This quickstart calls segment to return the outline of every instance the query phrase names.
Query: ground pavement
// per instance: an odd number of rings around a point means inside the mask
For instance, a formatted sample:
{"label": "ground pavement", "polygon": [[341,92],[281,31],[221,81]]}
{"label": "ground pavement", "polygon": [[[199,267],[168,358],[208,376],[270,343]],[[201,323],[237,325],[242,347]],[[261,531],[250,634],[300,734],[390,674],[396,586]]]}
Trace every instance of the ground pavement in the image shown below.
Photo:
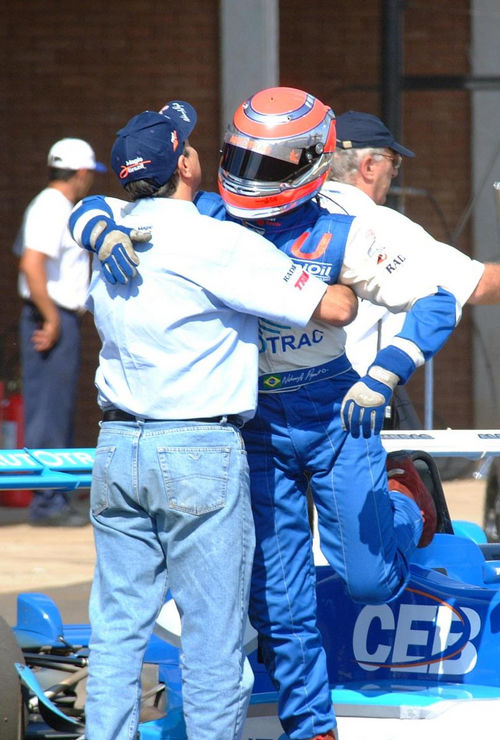
{"label": "ground pavement", "polygon": [[[73,623],[88,622],[87,607],[95,556],[91,526],[76,528],[51,528],[31,527],[26,522],[27,514],[26,509],[0,506],[0,613],[10,625],[15,623],[17,593],[25,591],[42,592],[54,598],[60,609],[64,622]],[[466,519],[482,525],[485,481],[468,478],[443,482],[443,487],[452,519]],[[80,492],[76,492],[78,509],[87,510],[89,500]]]}

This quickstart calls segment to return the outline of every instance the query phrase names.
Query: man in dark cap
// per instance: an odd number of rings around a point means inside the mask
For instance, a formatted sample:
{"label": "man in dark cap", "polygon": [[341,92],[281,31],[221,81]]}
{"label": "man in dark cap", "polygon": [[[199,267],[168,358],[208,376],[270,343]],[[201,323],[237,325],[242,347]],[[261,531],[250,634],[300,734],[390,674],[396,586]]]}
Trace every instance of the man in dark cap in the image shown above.
{"label": "man in dark cap", "polygon": [[397,142],[388,128],[375,115],[354,111],[350,111],[339,116],[336,121],[336,147],[329,179],[322,191],[322,195],[337,200],[337,194],[341,193],[340,204],[345,206],[344,200],[349,198],[349,207],[353,198],[353,206],[346,209],[350,214],[361,212],[361,204],[367,200],[353,192],[350,188],[338,187],[338,183],[346,184],[363,192],[377,205],[384,205],[393,178],[397,177],[403,156],[413,158],[416,154]]}
{"label": "man in dark cap", "polygon": [[[414,158],[415,153],[396,142],[391,132],[379,118],[371,114],[352,110],[338,116],[336,123],[336,148],[333,159],[333,165],[328,179],[321,191],[321,204],[330,211],[358,215],[371,210],[373,206],[385,204],[392,181],[398,175],[403,156]],[[354,367],[363,375],[379,347],[389,343],[390,339],[398,333],[404,321],[405,314],[393,314],[385,308],[366,301],[360,301],[357,320],[347,328],[346,351]],[[410,425],[419,426],[412,405],[408,402],[403,407],[411,417]],[[406,392],[398,388],[398,394],[406,396]]]}
{"label": "man in dark cap", "polygon": [[[398,235],[402,244],[414,246],[424,255],[428,251],[433,274],[446,276],[446,281],[451,292],[466,299],[469,304],[484,304],[498,302],[500,293],[500,265],[487,263],[482,271],[477,270],[478,264],[455,248],[437,241],[421,227],[397,211],[384,206],[392,180],[397,176],[404,157],[414,158],[414,152],[398,143],[386,125],[375,115],[351,110],[336,118],[336,145],[329,177],[320,192],[320,204],[333,213],[341,213],[356,216],[367,216],[374,229],[387,229]],[[359,304],[357,318],[347,328],[346,352],[355,369],[363,376],[380,348],[387,346],[400,331],[406,318],[407,313],[392,313],[383,307],[362,299]],[[391,425],[413,427],[421,425],[401,385],[397,390],[394,414]]]}

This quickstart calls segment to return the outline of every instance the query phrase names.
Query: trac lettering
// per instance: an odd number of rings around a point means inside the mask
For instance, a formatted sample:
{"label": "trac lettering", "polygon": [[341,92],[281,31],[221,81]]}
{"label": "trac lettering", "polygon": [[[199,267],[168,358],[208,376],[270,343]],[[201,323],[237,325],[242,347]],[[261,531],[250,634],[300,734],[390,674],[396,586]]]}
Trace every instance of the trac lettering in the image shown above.
{"label": "trac lettering", "polygon": [[304,333],[299,336],[293,335],[265,336],[261,336],[261,352],[270,352],[271,354],[284,353],[288,351],[295,351],[305,346],[309,347],[322,341],[324,337],[324,331],[315,328],[310,334]]}

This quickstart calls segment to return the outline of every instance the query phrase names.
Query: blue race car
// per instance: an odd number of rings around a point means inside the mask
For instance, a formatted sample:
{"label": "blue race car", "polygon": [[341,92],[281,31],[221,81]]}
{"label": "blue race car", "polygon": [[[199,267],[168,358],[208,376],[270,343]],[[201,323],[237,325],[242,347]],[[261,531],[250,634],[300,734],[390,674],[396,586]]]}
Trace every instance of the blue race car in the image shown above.
{"label": "blue race car", "polygon": [[[497,738],[500,698],[500,544],[487,542],[485,534],[476,524],[451,522],[435,460],[436,455],[479,458],[500,453],[500,431],[383,432],[383,440],[388,451],[416,449],[411,455],[434,496],[438,513],[438,532],[429,546],[418,550],[411,564],[411,582],[399,599],[385,605],[363,605],[352,602],[339,578],[323,559],[316,541],[318,619],[328,658],[328,669],[340,740],[421,740],[441,740],[445,732],[466,738],[479,733],[483,740]],[[2,740],[84,738],[85,679],[88,653],[89,625],[63,625],[56,603],[43,594],[19,594],[17,624],[12,628],[0,620],[0,723]],[[180,622],[174,602],[168,599],[160,614],[145,657],[140,740],[185,740],[179,660],[180,648]],[[10,475],[2,460],[21,451],[0,452],[0,487],[21,487],[36,486],[33,476],[48,486],[67,485],[71,477],[76,487],[89,485],[93,450],[22,452],[30,461],[20,475]],[[255,674],[255,684],[242,740],[287,740],[276,715],[276,694],[259,659],[256,633],[248,626],[247,652]]]}

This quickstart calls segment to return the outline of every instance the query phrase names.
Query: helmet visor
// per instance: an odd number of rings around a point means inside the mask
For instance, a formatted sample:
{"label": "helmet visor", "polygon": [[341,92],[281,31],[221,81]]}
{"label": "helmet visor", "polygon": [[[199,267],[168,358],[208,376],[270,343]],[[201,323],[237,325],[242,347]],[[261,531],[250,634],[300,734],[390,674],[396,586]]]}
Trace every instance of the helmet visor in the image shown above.
{"label": "helmet visor", "polygon": [[224,144],[220,167],[232,176],[247,180],[255,180],[263,182],[283,182],[296,175],[303,165],[282,160],[229,144]]}

